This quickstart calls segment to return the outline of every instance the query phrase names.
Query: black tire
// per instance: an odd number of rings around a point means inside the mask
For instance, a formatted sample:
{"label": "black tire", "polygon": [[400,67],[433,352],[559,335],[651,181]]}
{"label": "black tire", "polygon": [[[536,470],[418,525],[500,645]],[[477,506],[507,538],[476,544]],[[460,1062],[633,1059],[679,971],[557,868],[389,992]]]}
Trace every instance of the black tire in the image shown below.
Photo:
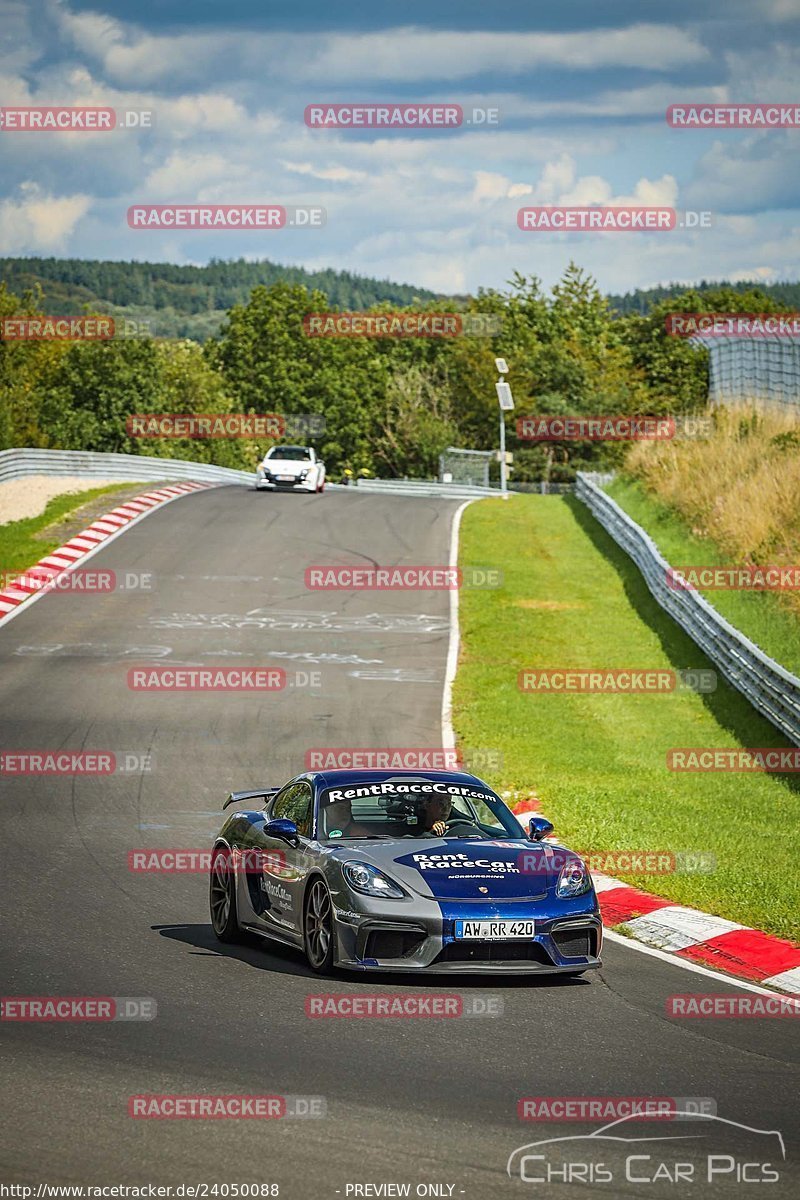
{"label": "black tire", "polygon": [[235,875],[231,869],[230,852],[224,847],[218,847],[212,855],[209,890],[209,901],[212,929],[217,939],[222,942],[229,943],[238,941],[241,935],[237,914]]}
{"label": "black tire", "polygon": [[307,960],[312,970],[321,975],[329,974],[333,968],[334,947],[333,910],[329,891],[324,881],[318,877],[311,882],[304,905],[303,934],[304,948]]}

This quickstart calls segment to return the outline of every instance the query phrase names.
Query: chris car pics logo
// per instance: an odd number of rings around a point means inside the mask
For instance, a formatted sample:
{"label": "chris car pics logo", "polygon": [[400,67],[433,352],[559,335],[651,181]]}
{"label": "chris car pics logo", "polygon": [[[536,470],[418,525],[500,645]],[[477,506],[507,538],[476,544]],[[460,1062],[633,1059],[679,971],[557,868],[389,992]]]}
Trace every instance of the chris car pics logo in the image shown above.
{"label": "chris car pics logo", "polygon": [[786,1158],[785,1143],[780,1131],[751,1127],[701,1110],[670,1113],[670,1121],[680,1121],[680,1128],[646,1129],[640,1112],[634,1112],[595,1129],[590,1133],[540,1139],[519,1147],[511,1153],[506,1163],[509,1177],[531,1185],[563,1183],[591,1184],[599,1189],[608,1188],[607,1195],[620,1195],[620,1187],[640,1186],[645,1189],[655,1184],[678,1185],[676,1196],[698,1184],[697,1195],[708,1185],[777,1183],[782,1177]]}

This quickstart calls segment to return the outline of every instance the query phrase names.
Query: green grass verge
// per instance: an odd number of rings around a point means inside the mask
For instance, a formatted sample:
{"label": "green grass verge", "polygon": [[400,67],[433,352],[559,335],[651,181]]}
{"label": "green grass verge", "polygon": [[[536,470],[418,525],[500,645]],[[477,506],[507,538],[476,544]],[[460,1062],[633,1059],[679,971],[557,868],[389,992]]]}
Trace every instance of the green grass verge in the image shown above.
{"label": "green grass verge", "polygon": [[622,667],[674,669],[711,666],[694,644],[653,600],[638,570],[575,497],[518,496],[506,503],[488,500],[470,505],[462,521],[460,564],[500,567],[502,588],[460,593],[461,656],[454,691],[454,724],[460,746],[499,750],[503,767],[485,773],[495,788],[536,789],[542,808],[566,843],[582,851],[630,850],[700,851],[716,856],[716,870],[707,874],[623,876],[628,882],[681,903],[781,935],[796,937],[800,895],[796,865],[799,777],[732,773],[675,774],[666,768],[666,751],[672,747],[785,746],[782,737],[735,691],[721,681],[715,693],[703,696],[687,691],[632,696],[522,693],[516,684],[522,667]]}
{"label": "green grass verge", "polygon": [[43,513],[33,518],[0,524],[0,573],[23,571],[62,545],[62,539],[37,536],[49,527],[96,497],[128,489],[132,486],[130,482],[108,485],[76,493],[65,493],[49,501]]}
{"label": "green grass verge", "polygon": [[[776,593],[748,591],[701,590],[701,594],[713,605],[722,616],[753,641],[765,652],[795,674],[800,674],[800,622],[795,614],[785,607]],[[694,535],[682,518],[667,506],[648,494],[638,482],[619,477],[605,490],[653,538],[664,557],[674,566],[731,566],[731,561],[711,539]]]}

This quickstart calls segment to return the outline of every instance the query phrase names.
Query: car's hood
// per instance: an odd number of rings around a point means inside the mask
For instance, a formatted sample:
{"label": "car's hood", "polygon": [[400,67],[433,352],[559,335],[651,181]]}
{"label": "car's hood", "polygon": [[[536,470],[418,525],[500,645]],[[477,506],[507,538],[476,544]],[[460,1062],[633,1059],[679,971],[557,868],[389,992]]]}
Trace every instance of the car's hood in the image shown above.
{"label": "car's hood", "polygon": [[299,474],[302,470],[307,470],[315,465],[309,461],[302,461],[294,459],[289,459],[285,460],[274,457],[263,461],[262,466],[267,470],[273,473],[286,474]]}
{"label": "car's hood", "polygon": [[530,899],[542,896],[554,886],[569,851],[560,846],[524,841],[440,839],[432,838],[385,842],[351,842],[349,848],[343,845],[335,851],[337,858],[351,857],[367,860],[415,893],[439,899]]}

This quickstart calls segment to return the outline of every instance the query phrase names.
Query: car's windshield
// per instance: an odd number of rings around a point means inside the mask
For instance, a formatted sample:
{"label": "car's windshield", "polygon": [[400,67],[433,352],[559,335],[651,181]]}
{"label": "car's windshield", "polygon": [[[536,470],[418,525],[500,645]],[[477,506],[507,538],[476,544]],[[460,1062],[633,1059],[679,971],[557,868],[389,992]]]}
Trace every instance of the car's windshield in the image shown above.
{"label": "car's windshield", "polygon": [[311,458],[310,451],[307,447],[291,446],[277,446],[271,448],[265,457],[268,459],[274,459],[304,461],[310,461]]}
{"label": "car's windshield", "polygon": [[432,837],[488,839],[497,838],[525,838],[524,831],[500,798],[487,788],[462,784],[420,779],[359,784],[326,789],[320,796],[318,835],[321,840],[337,840],[345,838],[428,838]]}

